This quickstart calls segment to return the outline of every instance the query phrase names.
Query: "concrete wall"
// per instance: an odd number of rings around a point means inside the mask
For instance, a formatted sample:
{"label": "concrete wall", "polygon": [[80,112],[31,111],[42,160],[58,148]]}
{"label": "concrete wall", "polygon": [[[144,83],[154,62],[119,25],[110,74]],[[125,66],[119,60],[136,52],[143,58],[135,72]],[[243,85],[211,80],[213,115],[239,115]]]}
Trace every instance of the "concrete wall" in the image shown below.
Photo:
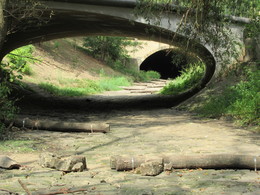
{"label": "concrete wall", "polygon": [[172,46],[170,45],[158,42],[145,40],[136,40],[140,45],[136,47],[129,46],[127,49],[129,53],[130,59],[129,65],[130,65],[137,70],[141,69],[140,68],[140,66],[145,59],[156,52],[161,50],[166,49],[172,48]]}

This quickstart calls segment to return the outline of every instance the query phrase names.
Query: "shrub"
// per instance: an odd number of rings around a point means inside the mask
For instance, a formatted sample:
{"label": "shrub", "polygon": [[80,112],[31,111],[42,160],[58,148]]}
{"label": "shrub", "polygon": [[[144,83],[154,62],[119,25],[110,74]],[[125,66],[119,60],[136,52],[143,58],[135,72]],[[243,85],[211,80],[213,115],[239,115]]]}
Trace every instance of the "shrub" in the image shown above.
{"label": "shrub", "polygon": [[9,72],[12,77],[11,76],[11,81],[15,80],[17,78],[15,77],[22,78],[22,74],[30,75],[34,74],[33,73],[29,63],[32,63],[36,61],[36,60],[33,56],[34,46],[30,45],[26,45],[28,46],[21,47],[13,51],[7,55],[8,62],[9,63],[5,65],[5,69]]}
{"label": "shrub", "polygon": [[205,64],[201,62],[197,62],[199,63],[190,64],[181,71],[181,75],[177,77],[173,80],[167,85],[162,89],[160,93],[166,95],[176,95],[184,92],[198,85],[199,85],[200,82],[205,72]]}
{"label": "shrub", "polygon": [[8,95],[9,95],[11,91],[6,82],[0,82],[0,139],[4,139],[5,128],[4,121],[5,120],[11,120],[14,116],[18,109],[14,106],[14,101],[12,101],[8,99]]}
{"label": "shrub", "polygon": [[83,45],[88,53],[92,55],[94,57],[104,61],[107,62],[110,60],[116,61],[117,60],[124,60],[124,58],[128,58],[126,47],[127,46],[137,46],[138,44],[137,42],[133,41],[132,41],[128,38],[123,37],[119,37],[99,36],[93,36],[91,37],[87,37],[84,39],[84,43]]}
{"label": "shrub", "polygon": [[242,125],[260,125],[260,112],[259,108],[260,102],[260,72],[257,68],[253,70],[247,68],[244,72],[245,74],[245,78],[237,84],[226,88],[222,94],[212,97],[208,98],[207,102],[200,107],[195,109],[195,110],[203,116],[210,117],[214,117],[229,116],[233,118],[237,121]]}
{"label": "shrub", "polygon": [[32,69],[29,64],[25,64],[21,71],[22,71],[22,73],[26,75],[31,76],[33,73]]}
{"label": "shrub", "polygon": [[155,71],[147,71],[146,74],[148,78],[152,80],[153,79],[160,79],[161,76],[160,73],[159,73]]}

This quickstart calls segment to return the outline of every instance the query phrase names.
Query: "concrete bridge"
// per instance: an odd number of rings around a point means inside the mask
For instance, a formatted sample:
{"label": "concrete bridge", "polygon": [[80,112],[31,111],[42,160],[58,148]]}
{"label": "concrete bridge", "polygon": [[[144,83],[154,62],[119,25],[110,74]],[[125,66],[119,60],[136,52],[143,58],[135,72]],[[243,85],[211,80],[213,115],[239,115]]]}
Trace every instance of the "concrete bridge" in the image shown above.
{"label": "concrete bridge", "polygon": [[[42,14],[40,19],[33,19],[28,23],[17,23],[17,28],[4,37],[2,32],[3,43],[0,55],[0,60],[8,53],[14,49],[29,44],[60,38],[76,36],[88,36],[97,35],[135,37],[139,39],[150,40],[172,45],[179,53],[187,46],[183,43],[189,38],[182,34],[176,32],[182,16],[173,11],[170,15],[162,16],[161,24],[156,24],[152,22],[148,23],[144,18],[135,16],[133,12],[136,5],[136,0],[50,0],[38,0],[47,8],[42,10]],[[194,41],[189,48],[189,54],[195,56],[205,62],[207,67],[205,75],[202,81],[202,89],[210,81],[214,74],[216,75],[221,68],[220,63],[221,59],[215,56],[210,45],[205,45],[199,41]],[[243,46],[243,24],[236,21],[230,27],[233,34]],[[6,21],[8,27],[12,21],[11,20]],[[39,24],[41,20],[49,22]],[[153,31],[146,30],[153,27]],[[172,35],[176,37],[172,41]],[[7,0],[7,7],[10,6]],[[49,18],[52,11],[53,15]]]}

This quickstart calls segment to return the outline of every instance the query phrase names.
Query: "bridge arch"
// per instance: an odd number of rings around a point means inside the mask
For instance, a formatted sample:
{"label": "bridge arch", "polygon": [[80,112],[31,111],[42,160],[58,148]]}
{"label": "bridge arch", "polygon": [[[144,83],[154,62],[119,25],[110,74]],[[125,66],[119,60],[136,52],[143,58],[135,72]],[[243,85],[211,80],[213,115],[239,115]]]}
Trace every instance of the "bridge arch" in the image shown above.
{"label": "bridge arch", "polygon": [[[187,50],[186,45],[183,44],[189,39],[181,34],[178,34],[172,29],[161,26],[155,26],[147,23],[141,18],[136,18],[133,14],[132,0],[128,2],[132,2],[126,6],[121,5],[122,1],[117,0],[117,2],[121,2],[121,4],[116,6],[97,3],[90,1],[81,0],[77,1],[71,0],[49,0],[41,1],[46,4],[48,8],[43,15],[47,20],[49,16],[49,12],[53,10],[54,14],[49,22],[40,26],[30,26],[30,24],[24,24],[24,28],[19,29],[12,33],[7,35],[3,47],[0,58],[2,58],[12,50],[25,45],[60,38],[79,36],[91,36],[95,35],[132,37],[145,40],[152,40],[154,41],[172,45],[179,50]],[[206,64],[206,69],[201,86],[197,87],[182,95],[187,98],[206,86],[214,74],[216,66],[216,61],[210,50],[205,46],[198,42],[192,41],[188,49],[191,54],[195,56]],[[175,19],[173,26],[179,21]],[[146,30],[152,27],[152,31]],[[174,40],[171,39],[174,35]],[[109,0],[105,2],[111,2]]]}
{"label": "bridge arch", "polygon": [[[41,0],[49,8],[43,16],[48,19],[50,10],[54,10],[54,14],[49,22],[40,26],[26,26],[20,30],[15,31],[14,33],[7,35],[6,40],[3,46],[2,55],[5,55],[14,49],[24,45],[59,38],[78,36],[107,35],[105,36],[119,36],[132,37],[160,42],[172,45],[180,50],[182,49],[186,49],[184,44],[188,38],[176,33],[173,28],[169,29],[162,26],[155,26],[144,22],[142,18],[136,18],[133,15],[133,0],[128,0],[125,5],[122,1],[117,0],[115,6],[109,3],[111,1],[97,1],[100,3],[94,3],[93,1],[83,0],[74,1],[70,0],[47,0]],[[204,80],[205,85],[210,80],[214,73],[216,64],[214,56],[211,53],[205,46],[197,42],[193,42],[189,48],[189,52],[196,56],[207,64],[207,68]],[[179,21],[174,19],[173,27]],[[152,27],[152,31],[146,30]],[[175,39],[171,40],[174,35]]]}

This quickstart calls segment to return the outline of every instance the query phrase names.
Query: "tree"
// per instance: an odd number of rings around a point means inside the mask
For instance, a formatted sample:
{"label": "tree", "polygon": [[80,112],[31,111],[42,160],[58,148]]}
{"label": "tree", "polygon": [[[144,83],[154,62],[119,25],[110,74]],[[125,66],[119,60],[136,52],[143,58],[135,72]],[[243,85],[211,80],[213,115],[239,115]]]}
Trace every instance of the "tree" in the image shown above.
{"label": "tree", "polygon": [[[40,3],[39,1],[35,0],[13,0],[3,1],[1,0],[0,4],[1,12],[3,9],[3,14],[0,13],[0,50],[1,48],[1,44],[5,36],[20,31],[33,27],[34,28],[39,26],[44,23],[48,22],[52,14],[52,12],[45,14],[47,8]],[[0,68],[0,139],[4,139],[3,135],[5,128],[3,121],[12,119],[17,111],[17,109],[14,105],[14,100],[10,100],[9,96],[11,92],[10,82],[14,82],[15,78],[17,78],[17,75],[14,75],[15,72],[18,73],[18,78],[20,77],[19,73],[24,73],[29,58],[18,52],[19,53],[14,52],[13,54],[9,54],[9,63],[1,63]],[[27,53],[31,53],[31,47],[27,45]],[[3,56],[0,56],[1,60]],[[23,51],[24,49],[19,50]]]}
{"label": "tree", "polygon": [[98,36],[97,36],[93,36],[95,37],[87,37],[84,39],[84,43],[83,45],[87,50],[89,53],[95,57],[104,61],[112,60],[114,61],[121,60],[125,58],[128,58],[128,56],[126,48],[128,46],[133,46],[138,45],[138,43],[130,40],[129,38],[121,37]]}

